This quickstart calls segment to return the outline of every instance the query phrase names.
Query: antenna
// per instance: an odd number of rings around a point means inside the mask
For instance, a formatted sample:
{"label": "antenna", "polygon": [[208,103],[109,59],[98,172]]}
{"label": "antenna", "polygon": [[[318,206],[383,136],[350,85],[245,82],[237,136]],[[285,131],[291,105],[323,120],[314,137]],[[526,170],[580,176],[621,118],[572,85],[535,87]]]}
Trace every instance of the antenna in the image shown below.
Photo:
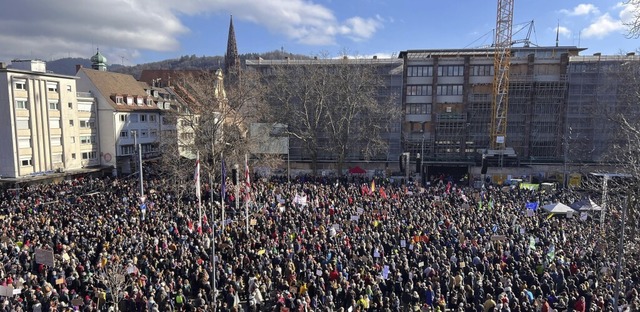
{"label": "antenna", "polygon": [[124,60],[127,60],[128,62],[129,59],[122,55],[120,55],[121,61],[121,65],[124,66]]}

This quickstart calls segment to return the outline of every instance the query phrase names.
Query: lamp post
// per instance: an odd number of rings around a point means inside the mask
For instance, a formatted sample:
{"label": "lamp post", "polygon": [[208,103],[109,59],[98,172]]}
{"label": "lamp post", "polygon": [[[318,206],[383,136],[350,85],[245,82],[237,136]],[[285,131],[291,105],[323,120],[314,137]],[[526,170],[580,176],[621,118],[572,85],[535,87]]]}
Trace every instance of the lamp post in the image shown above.
{"label": "lamp post", "polygon": [[425,156],[424,152],[424,148],[425,134],[423,130],[422,137],[420,159],[421,162],[420,169],[421,184],[424,184],[421,186],[425,187],[426,185],[424,170],[424,160]]}
{"label": "lamp post", "polygon": [[140,195],[141,199],[144,195],[143,174],[142,161],[141,146],[142,145],[137,142],[137,130],[130,131],[132,132],[134,139],[134,148],[136,148],[138,152],[138,159],[137,159],[139,175]]}

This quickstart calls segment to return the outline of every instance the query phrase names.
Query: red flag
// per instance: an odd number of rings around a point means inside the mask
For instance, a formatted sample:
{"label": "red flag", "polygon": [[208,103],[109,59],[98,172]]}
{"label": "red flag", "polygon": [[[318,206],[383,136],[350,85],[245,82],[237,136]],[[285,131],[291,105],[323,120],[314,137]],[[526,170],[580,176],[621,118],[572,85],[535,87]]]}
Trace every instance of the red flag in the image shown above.
{"label": "red flag", "polygon": [[383,199],[387,199],[387,195],[385,190],[384,187],[380,187],[379,190],[380,195]]}

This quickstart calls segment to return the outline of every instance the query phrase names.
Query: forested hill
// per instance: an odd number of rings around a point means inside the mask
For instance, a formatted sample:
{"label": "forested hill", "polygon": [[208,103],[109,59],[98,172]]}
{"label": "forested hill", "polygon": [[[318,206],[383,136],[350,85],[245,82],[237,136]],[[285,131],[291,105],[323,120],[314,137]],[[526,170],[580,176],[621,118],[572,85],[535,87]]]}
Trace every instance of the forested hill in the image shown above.
{"label": "forested hill", "polygon": [[[189,69],[208,69],[213,70],[224,66],[224,56],[206,56],[186,55],[176,59],[170,59],[161,61],[130,66],[123,66],[119,64],[109,64],[108,70],[110,71],[131,74],[138,79],[142,70],[149,69],[170,69],[174,70]],[[63,58],[56,60],[47,62],[47,70],[56,73],[66,75],[75,75],[77,65],[90,68],[91,64],[90,59],[76,58]],[[272,60],[283,59],[287,56],[296,59],[311,59],[312,57],[304,55],[286,53],[279,50],[262,53],[252,53],[240,54],[241,64],[244,64],[246,59],[256,59],[259,57]]]}

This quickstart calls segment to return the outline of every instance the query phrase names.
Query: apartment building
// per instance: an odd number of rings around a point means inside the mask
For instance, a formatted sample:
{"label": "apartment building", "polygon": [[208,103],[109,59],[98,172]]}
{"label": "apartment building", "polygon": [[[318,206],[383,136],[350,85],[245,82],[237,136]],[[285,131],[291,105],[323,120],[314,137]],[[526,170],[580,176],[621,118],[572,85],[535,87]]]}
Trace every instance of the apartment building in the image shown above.
{"label": "apartment building", "polygon": [[137,159],[138,144],[141,148],[142,157],[146,159],[159,156],[159,135],[162,130],[162,111],[170,109],[170,103],[155,97],[152,88],[145,83],[136,81],[133,76],[119,73],[108,72],[102,64],[106,63],[106,58],[93,56],[92,60],[93,64],[91,69],[79,67],[77,73],[78,79],[78,89],[84,92],[90,92],[95,96],[98,110],[96,121],[100,129],[98,140],[100,144],[100,153],[95,155],[100,159],[100,165],[114,168],[120,174],[127,174],[135,171],[135,163]]}
{"label": "apartment building", "polygon": [[79,169],[100,164],[97,156],[100,152],[97,136],[97,126],[95,122],[96,107],[94,97],[89,93],[78,93],[76,89],[77,77],[54,74],[47,71],[45,62],[38,60],[14,60],[9,67],[0,63],[0,108],[5,113],[0,115],[0,132],[4,134],[0,138],[0,177],[5,178],[19,178],[69,170]]}

